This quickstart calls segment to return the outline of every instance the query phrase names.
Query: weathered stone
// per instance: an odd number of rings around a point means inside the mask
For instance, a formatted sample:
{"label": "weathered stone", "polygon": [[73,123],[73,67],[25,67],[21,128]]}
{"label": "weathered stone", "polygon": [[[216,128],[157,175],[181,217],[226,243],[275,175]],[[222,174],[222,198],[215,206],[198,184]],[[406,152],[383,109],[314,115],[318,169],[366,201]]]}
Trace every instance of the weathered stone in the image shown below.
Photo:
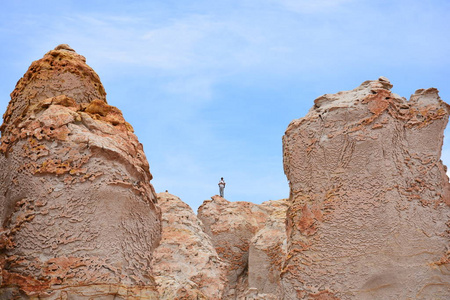
{"label": "weathered stone", "polygon": [[288,203],[287,199],[273,201],[266,201],[258,206],[265,211],[267,216],[263,226],[253,237],[250,242],[248,265],[248,286],[251,288],[256,288],[259,296],[263,299],[268,299],[272,297],[279,300],[281,293],[281,289],[280,274],[285,257],[286,251],[286,228],[285,230],[286,212],[288,207]]}
{"label": "weathered stone", "polygon": [[440,158],[444,129],[448,121],[449,107],[439,98],[437,89],[418,90],[408,101],[389,91],[392,86],[385,77],[375,81],[367,81],[354,90],[320,97],[315,100],[315,105],[304,118],[292,121],[283,138],[285,172],[290,184],[290,207],[287,214],[287,259],[282,273],[283,299],[444,299],[450,296],[449,243],[450,185]]}
{"label": "weathered stone", "polygon": [[279,277],[284,248],[283,244],[286,238],[284,227],[285,214],[287,206],[286,200],[272,201],[266,202],[260,205],[246,202],[230,202],[220,196],[215,196],[210,200],[206,201],[199,207],[198,217],[203,223],[205,232],[211,237],[213,245],[221,258],[228,263],[227,270],[228,283],[225,289],[224,299],[244,299],[250,295],[264,294],[265,299],[278,296],[280,282]]}
{"label": "weathered stone", "polygon": [[106,94],[98,76],[85,62],[85,58],[66,45],[62,45],[49,52],[40,60],[33,62],[14,90],[1,127],[0,162],[0,220],[3,227],[0,237],[1,299],[153,299],[158,296],[151,270],[152,253],[160,239],[160,210],[155,206],[156,195],[150,183],[151,176],[143,148],[118,109],[106,103]]}
{"label": "weathered stone", "polygon": [[154,273],[161,299],[173,300],[180,299],[223,299],[223,293],[226,282],[226,265],[219,257],[211,242],[211,238],[203,232],[201,221],[197,217],[189,206],[183,202],[177,197],[166,192],[158,194],[158,202],[162,211],[162,238],[159,246],[154,253]]}

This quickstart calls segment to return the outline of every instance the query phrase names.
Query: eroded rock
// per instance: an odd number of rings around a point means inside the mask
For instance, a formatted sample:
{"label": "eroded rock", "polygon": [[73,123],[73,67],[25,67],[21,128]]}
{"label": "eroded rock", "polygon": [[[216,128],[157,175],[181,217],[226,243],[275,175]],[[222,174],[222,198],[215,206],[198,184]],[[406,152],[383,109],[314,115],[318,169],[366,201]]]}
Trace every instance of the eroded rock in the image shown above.
{"label": "eroded rock", "polygon": [[450,221],[449,182],[440,158],[443,141],[443,132],[448,120],[449,106],[439,98],[437,89],[418,90],[408,101],[389,91],[392,86],[385,77],[378,80],[365,82],[356,89],[331,95],[325,95],[315,100],[315,105],[304,118],[292,121],[283,138],[285,172],[290,183],[290,207],[287,214],[287,232],[288,246],[287,260],[281,275],[285,299],[444,299],[450,297],[449,232]]}
{"label": "eroded rock", "polygon": [[85,58],[66,45],[60,45],[32,64],[14,90],[1,127],[0,162],[0,216],[2,228],[0,239],[1,252],[0,261],[2,275],[0,298],[5,299],[114,299],[155,299],[157,292],[151,269],[152,253],[160,239],[160,210],[155,206],[156,195],[150,183],[151,176],[142,146],[133,132],[132,128],[124,119],[120,110],[106,103],[106,94],[98,76],[86,63]]}
{"label": "eroded rock", "polygon": [[[259,299],[280,299],[281,289],[280,274],[286,253],[286,231],[285,227],[286,216],[286,212],[288,208],[288,202],[286,198],[280,200],[264,202],[258,206],[266,212],[267,217],[262,227],[253,237],[250,242],[248,265],[248,286],[251,288],[256,288],[258,293]],[[245,295],[248,299],[252,299],[249,295]]]}
{"label": "eroded rock", "polygon": [[227,264],[227,277],[228,283],[225,288],[224,299],[275,299],[279,297],[280,285],[279,275],[281,268],[282,259],[285,254],[284,244],[286,239],[284,222],[287,206],[287,200],[269,201],[259,205],[246,202],[230,202],[220,196],[215,196],[210,200],[206,201],[199,207],[198,217],[203,223],[205,232],[209,235],[218,254]]}
{"label": "eroded rock", "polygon": [[209,236],[203,232],[201,221],[197,217],[189,206],[183,202],[177,197],[166,192],[158,194],[158,202],[162,211],[162,241],[154,253],[154,267],[155,277],[160,295],[160,299],[174,300],[179,299],[223,299],[223,294],[226,283],[226,265],[217,254]]}

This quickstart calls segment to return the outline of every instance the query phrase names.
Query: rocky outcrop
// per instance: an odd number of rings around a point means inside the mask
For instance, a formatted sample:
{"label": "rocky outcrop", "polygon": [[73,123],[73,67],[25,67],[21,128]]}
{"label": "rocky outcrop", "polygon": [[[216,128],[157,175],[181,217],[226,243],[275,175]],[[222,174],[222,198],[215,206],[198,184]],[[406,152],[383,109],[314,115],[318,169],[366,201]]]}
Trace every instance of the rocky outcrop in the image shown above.
{"label": "rocky outcrop", "polygon": [[437,89],[419,90],[407,101],[390,91],[392,85],[385,77],[374,81],[367,81],[354,90],[320,97],[314,101],[315,105],[304,118],[293,121],[289,126],[283,139],[284,167],[290,186],[290,207],[287,214],[287,260],[282,271],[283,299],[446,299],[450,294],[449,235],[450,231],[449,182],[440,158],[444,129],[448,121],[449,107],[439,98]]}
{"label": "rocky outcrop", "polygon": [[150,183],[151,175],[142,147],[129,124],[125,121],[119,109],[107,104],[105,91],[98,76],[85,62],[85,58],[66,45],[60,45],[32,64],[14,90],[1,127],[0,162],[0,218],[2,229],[0,237],[1,299],[156,299],[157,293],[151,270],[152,253],[160,239],[160,210],[155,206],[156,196]]}
{"label": "rocky outcrop", "polygon": [[220,259],[211,243],[211,238],[203,232],[201,223],[190,207],[177,197],[166,192],[158,194],[158,202],[162,211],[162,241],[154,253],[154,273],[161,299],[173,300],[180,299],[223,299],[223,293],[226,282],[225,272],[226,264]]}
{"label": "rocky outcrop", "polygon": [[269,201],[259,205],[246,202],[230,202],[220,196],[215,196],[210,200],[206,201],[199,207],[198,218],[202,221],[205,232],[209,235],[218,254],[227,264],[227,278],[228,282],[225,288],[224,299],[279,299],[280,284],[279,275],[284,254],[284,246],[286,237],[284,223],[287,206],[287,200]]}

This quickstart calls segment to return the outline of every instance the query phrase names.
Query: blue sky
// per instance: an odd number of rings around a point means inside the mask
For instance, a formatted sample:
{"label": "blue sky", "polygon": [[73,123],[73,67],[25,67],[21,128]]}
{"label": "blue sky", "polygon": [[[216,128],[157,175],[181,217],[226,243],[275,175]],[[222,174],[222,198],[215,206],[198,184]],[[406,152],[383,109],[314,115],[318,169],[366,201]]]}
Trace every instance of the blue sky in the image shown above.
{"label": "blue sky", "polygon": [[[152,182],[157,192],[168,190],[189,204],[195,210],[202,202],[218,192],[217,183],[222,175],[227,183],[224,196],[229,200],[259,202],[289,197],[289,187],[283,171],[281,138],[290,121],[304,116],[319,95],[355,88],[365,80],[386,76],[394,85],[393,92],[408,98],[418,88],[437,87],[443,100],[450,102],[450,1],[432,1],[299,0],[131,1],[31,1],[11,0],[1,2],[0,19],[0,111],[4,112],[15,84],[31,63],[59,44],[66,43],[87,58],[87,62],[100,76],[108,94],[107,99],[110,104],[120,108],[143,144],[154,178]],[[443,162],[450,163],[450,142],[446,140],[443,152]]]}

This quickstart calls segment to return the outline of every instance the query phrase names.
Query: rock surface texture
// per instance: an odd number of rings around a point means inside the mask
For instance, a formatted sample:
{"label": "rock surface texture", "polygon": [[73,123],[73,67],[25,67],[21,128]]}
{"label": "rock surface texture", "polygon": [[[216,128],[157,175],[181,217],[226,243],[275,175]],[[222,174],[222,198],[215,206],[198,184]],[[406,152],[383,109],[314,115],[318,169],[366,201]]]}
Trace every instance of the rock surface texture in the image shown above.
{"label": "rock surface texture", "polygon": [[158,200],[162,213],[162,237],[160,245],[154,252],[154,273],[161,299],[171,300],[182,299],[214,299],[218,300],[223,299],[223,293],[226,282],[226,265],[219,257],[211,242],[211,238],[203,231],[201,223],[190,207],[177,197],[166,192],[158,194]]}
{"label": "rock surface texture", "polygon": [[0,162],[0,217],[2,228],[0,237],[1,299],[157,299],[156,287],[151,271],[152,254],[160,239],[160,210],[155,206],[156,195],[150,183],[151,175],[142,147],[129,124],[125,121],[120,110],[107,104],[106,94],[97,74],[85,62],[85,58],[66,45],[60,45],[32,64],[14,90],[1,127]]}
{"label": "rock surface texture", "polygon": [[282,272],[283,299],[450,299],[449,235],[450,231],[449,184],[440,156],[443,142],[443,132],[448,120],[449,106],[439,98],[437,89],[419,90],[407,101],[390,91],[392,85],[385,77],[377,80],[364,82],[361,86],[351,91],[325,95],[315,100],[315,105],[304,118],[293,121],[289,126],[283,139],[284,161],[285,172],[290,183],[290,207],[287,214],[287,259]]}
{"label": "rock surface texture", "polygon": [[202,221],[205,231],[211,238],[219,257],[227,263],[226,273],[228,282],[225,287],[223,299],[279,299],[280,293],[280,272],[283,258],[285,254],[285,243],[286,237],[284,225],[287,207],[287,200],[269,201],[259,205],[246,202],[230,202],[220,196],[213,196],[212,200],[206,201],[199,207],[198,218]]}

